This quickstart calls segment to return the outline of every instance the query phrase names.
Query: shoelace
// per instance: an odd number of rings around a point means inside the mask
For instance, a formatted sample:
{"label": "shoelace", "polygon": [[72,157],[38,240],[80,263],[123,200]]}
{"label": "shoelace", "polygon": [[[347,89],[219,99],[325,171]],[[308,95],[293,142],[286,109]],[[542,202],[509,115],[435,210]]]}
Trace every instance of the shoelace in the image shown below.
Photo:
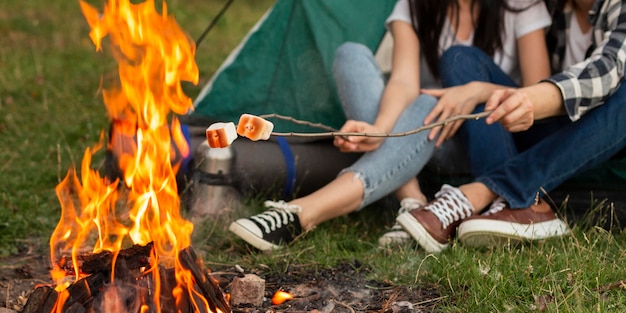
{"label": "shoelace", "polygon": [[401,206],[398,212],[398,215],[405,213],[411,210],[417,209],[424,205],[424,203],[416,199],[412,198],[404,198],[400,203]]}
{"label": "shoelace", "polygon": [[286,225],[295,220],[293,215],[301,212],[302,208],[296,205],[290,204],[282,200],[278,201],[272,201],[268,200],[263,203],[269,210],[251,217],[250,218],[263,226],[265,233],[268,233]]}
{"label": "shoelace", "polygon": [[448,185],[443,185],[440,191],[436,193],[436,200],[424,208],[425,209],[431,211],[439,220],[442,224],[444,229],[446,228],[451,224],[461,219],[471,216],[473,211],[473,208],[464,195],[460,191],[459,189]]}
{"label": "shoelace", "polygon": [[[398,215],[402,214],[415,209],[419,209],[420,207],[424,206],[424,203],[416,199],[412,198],[403,198],[400,203],[400,207],[398,211]],[[396,222],[391,228],[392,231],[396,231],[403,230],[402,226],[398,223]]]}
{"label": "shoelace", "polygon": [[491,215],[499,212],[503,210],[506,206],[505,198],[504,200],[502,197],[498,197],[491,205],[489,209],[481,215]]}

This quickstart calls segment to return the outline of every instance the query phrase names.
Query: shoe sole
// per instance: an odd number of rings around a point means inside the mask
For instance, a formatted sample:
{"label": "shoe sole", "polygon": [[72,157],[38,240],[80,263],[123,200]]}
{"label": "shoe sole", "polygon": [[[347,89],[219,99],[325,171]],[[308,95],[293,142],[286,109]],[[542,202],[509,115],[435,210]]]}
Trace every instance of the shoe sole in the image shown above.
{"label": "shoe sole", "polygon": [[439,242],[431,236],[428,232],[411,214],[407,212],[399,215],[396,220],[404,229],[408,233],[411,235],[424,250],[430,253],[436,253],[440,252],[448,247],[448,244],[443,244]]}
{"label": "shoe sole", "polygon": [[531,224],[519,224],[502,221],[486,220],[470,220],[464,222],[459,226],[457,234],[460,241],[465,245],[471,247],[486,247],[498,245],[502,245],[508,242],[513,242],[518,243],[542,240],[569,234],[569,228],[562,220],[556,220]]}
{"label": "shoe sole", "polygon": [[230,231],[251,245],[258,249],[262,251],[269,251],[279,249],[282,247],[277,245],[276,245],[264,240],[248,230],[248,229],[239,224],[235,221],[230,224],[229,229]]}
{"label": "shoe sole", "polygon": [[381,236],[378,241],[380,247],[388,248],[389,247],[406,245],[412,242],[413,238],[408,234],[404,231],[389,231]]}

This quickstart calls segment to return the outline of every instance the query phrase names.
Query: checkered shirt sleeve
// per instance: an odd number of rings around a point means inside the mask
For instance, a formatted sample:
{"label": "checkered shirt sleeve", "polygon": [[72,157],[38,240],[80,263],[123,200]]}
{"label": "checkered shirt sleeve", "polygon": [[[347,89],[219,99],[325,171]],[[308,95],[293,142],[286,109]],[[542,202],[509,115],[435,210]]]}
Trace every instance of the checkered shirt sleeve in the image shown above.
{"label": "checkered shirt sleeve", "polygon": [[622,83],[624,76],[624,68],[626,61],[626,3],[621,0],[597,0],[594,4],[590,16],[590,20],[593,26],[592,51],[588,58],[581,62],[572,66],[560,73],[550,77],[546,80],[556,85],[560,90],[563,98],[566,111],[572,121],[576,121],[589,110],[604,103],[617,89]]}

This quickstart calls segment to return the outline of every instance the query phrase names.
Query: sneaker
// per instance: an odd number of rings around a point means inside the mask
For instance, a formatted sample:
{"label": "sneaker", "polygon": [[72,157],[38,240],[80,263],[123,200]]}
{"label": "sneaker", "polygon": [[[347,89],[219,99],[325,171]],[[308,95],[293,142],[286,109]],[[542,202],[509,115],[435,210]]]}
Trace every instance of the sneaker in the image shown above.
{"label": "sneaker", "polygon": [[462,220],[472,215],[474,210],[472,206],[467,199],[459,189],[448,185],[443,185],[440,191],[435,195],[436,199],[425,206],[420,210],[412,210],[398,216],[397,221],[418,243],[420,246],[430,253],[440,252],[448,247],[450,240],[454,235],[457,227]]}
{"label": "sneaker", "polygon": [[[396,222],[390,229],[390,230],[381,236],[378,241],[380,247],[387,247],[395,245],[401,245],[406,244],[412,241],[412,239],[408,233],[406,233],[400,224]],[[404,198],[400,203],[400,208],[398,211],[398,215],[405,213],[411,210],[418,209],[424,205],[423,202],[413,198]]]}
{"label": "sneaker", "polygon": [[242,239],[256,248],[262,251],[267,251],[281,248],[283,246],[292,242],[296,237],[302,233],[302,228],[299,221],[298,214],[303,210],[300,206],[289,204],[281,200],[277,202],[271,201],[265,201],[264,204],[268,209],[267,211],[247,218],[242,218],[230,223],[229,230]]}
{"label": "sneaker", "polygon": [[557,217],[548,203],[542,200],[536,204],[524,209],[510,209],[503,200],[496,200],[489,210],[480,215],[469,218],[460,224],[458,231],[458,238],[465,245],[473,247],[484,247],[496,244],[504,244],[510,241],[520,242],[540,240],[568,234],[569,229],[566,223]]}

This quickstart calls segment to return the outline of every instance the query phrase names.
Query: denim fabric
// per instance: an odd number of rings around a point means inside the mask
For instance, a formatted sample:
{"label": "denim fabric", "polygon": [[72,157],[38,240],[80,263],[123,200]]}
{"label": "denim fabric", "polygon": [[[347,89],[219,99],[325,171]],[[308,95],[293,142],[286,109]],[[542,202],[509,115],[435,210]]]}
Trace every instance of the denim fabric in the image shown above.
{"label": "denim fabric", "polygon": [[[536,195],[543,196],[542,188],[549,192],[566,180],[608,160],[626,146],[626,87],[623,83],[620,88],[602,105],[593,109],[576,122],[570,122],[551,134],[543,134],[540,141],[527,150],[510,159],[502,166],[496,168],[476,179],[507,200],[512,208],[522,208],[527,207],[534,203]],[[564,124],[562,119],[552,119],[546,123]]]}
{"label": "denim fabric", "polygon": [[[511,157],[518,154],[513,136],[499,124],[488,125],[482,120],[465,120],[458,131],[458,135],[467,152],[472,176],[476,177],[483,174],[496,165],[502,164]],[[496,84],[514,87],[518,85],[498,67],[490,57],[478,48],[470,46],[452,46],[442,54],[439,65],[442,84],[445,87],[459,86],[474,81],[490,82]],[[472,113],[478,113],[484,111],[484,105],[480,104]]]}
{"label": "denim fabric", "polygon": [[[424,131],[412,135],[386,138],[377,150],[365,153],[351,166],[343,170],[342,174],[348,171],[355,173],[355,177],[362,181],[364,188],[364,194],[360,208],[364,207],[387,195],[400,187],[420,172],[434,153],[434,142],[427,139],[428,132]],[[355,43],[345,43],[339,47],[336,53],[333,70],[338,92],[347,118],[373,123],[378,113],[379,104],[385,85],[385,80],[371,51],[365,46]],[[432,110],[437,101],[433,96],[421,95],[408,106],[397,121],[392,132],[402,132],[411,130],[421,126],[426,115]]]}

